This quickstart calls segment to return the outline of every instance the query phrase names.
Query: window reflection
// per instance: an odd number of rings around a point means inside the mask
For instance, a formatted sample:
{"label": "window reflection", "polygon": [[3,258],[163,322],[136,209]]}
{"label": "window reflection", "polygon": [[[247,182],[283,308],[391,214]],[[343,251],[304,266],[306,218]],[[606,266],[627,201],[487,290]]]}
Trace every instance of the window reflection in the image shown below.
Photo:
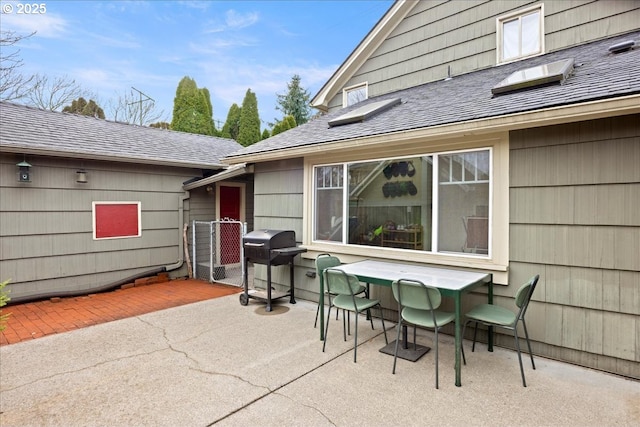
{"label": "window reflection", "polygon": [[[438,154],[315,167],[315,239],[350,244],[410,250],[488,254],[489,228],[490,149]],[[434,167],[437,167],[437,180],[434,184]],[[346,188],[342,187],[346,173]],[[438,199],[433,200],[436,188]],[[435,241],[433,230],[438,231]],[[343,222],[343,216],[349,219]]]}

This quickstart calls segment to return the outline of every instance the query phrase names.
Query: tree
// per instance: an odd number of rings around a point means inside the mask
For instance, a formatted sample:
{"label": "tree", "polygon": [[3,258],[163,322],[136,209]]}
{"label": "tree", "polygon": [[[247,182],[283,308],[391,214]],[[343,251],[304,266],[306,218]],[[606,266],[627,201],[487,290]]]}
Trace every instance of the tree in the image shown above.
{"label": "tree", "polygon": [[130,91],[119,95],[115,103],[109,101],[109,109],[112,117],[116,121],[132,124],[136,123],[142,126],[160,120],[165,111],[157,111],[155,101],[147,96],[146,99],[141,98],[143,94]]}
{"label": "tree", "polygon": [[260,141],[261,136],[260,123],[257,100],[255,93],[248,89],[242,104],[239,125],[239,130],[237,142],[246,147]]}
{"label": "tree", "polygon": [[268,139],[271,135],[271,134],[268,129],[264,129],[262,133],[261,140],[263,140]]}
{"label": "tree", "polygon": [[277,122],[274,126],[272,130],[272,137],[287,130],[293,128],[297,126],[295,119],[292,115],[286,115],[282,121]]}
{"label": "tree", "polygon": [[282,111],[285,116],[289,115],[293,116],[298,126],[307,122],[311,114],[310,99],[310,93],[300,85],[301,80],[300,76],[295,74],[287,86],[288,90],[286,94],[277,94],[277,102],[276,109]]}
{"label": "tree", "polygon": [[83,89],[75,80],[65,76],[54,77],[52,78],[42,74],[35,74],[31,79],[31,83],[25,95],[30,105],[43,109],[53,111],[57,111],[62,107],[71,103],[77,99],[95,97],[90,92]]}
{"label": "tree", "polygon": [[162,121],[160,122],[158,122],[149,124],[149,127],[162,129],[169,130],[171,129],[171,127],[170,123]]}
{"label": "tree", "polygon": [[88,103],[84,98],[81,97],[76,100],[72,101],[71,105],[64,107],[62,111],[65,112],[82,115],[96,117],[96,118],[105,119],[105,115],[103,109],[99,107],[95,101],[91,99]]}
{"label": "tree", "polygon": [[0,31],[0,100],[7,101],[17,100],[24,97],[34,76],[26,77],[17,71],[23,65],[23,61],[19,56],[19,49],[12,50],[11,47],[15,45],[23,39],[33,36],[35,32],[25,36],[18,35],[12,31]]}
{"label": "tree", "polygon": [[215,129],[213,121],[211,103],[208,89],[199,89],[194,80],[186,76],[179,83],[176,92],[174,103],[173,116],[171,126],[172,130],[187,132],[196,134],[211,135],[215,135]]}
{"label": "tree", "polygon": [[235,102],[230,108],[224,125],[221,131],[220,136],[237,140],[239,131],[240,123],[241,109]]}

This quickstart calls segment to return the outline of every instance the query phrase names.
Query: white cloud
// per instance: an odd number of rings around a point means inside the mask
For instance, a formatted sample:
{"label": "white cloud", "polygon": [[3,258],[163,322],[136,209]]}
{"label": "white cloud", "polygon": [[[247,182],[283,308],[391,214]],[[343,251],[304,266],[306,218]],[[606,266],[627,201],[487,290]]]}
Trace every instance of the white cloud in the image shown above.
{"label": "white cloud", "polygon": [[241,14],[232,9],[226,12],[224,22],[217,20],[211,20],[205,24],[206,29],[204,31],[205,34],[218,33],[224,32],[230,30],[239,30],[256,24],[259,20],[259,14],[255,12],[252,12]]}
{"label": "white cloud", "polygon": [[238,29],[245,28],[254,24],[259,21],[259,16],[257,12],[252,12],[244,14],[240,14],[232,9],[226,12],[226,24],[228,28],[234,29]]}
{"label": "white cloud", "polygon": [[14,6],[14,12],[10,14],[2,13],[2,31],[12,31],[23,35],[31,33],[35,31],[39,37],[54,38],[59,38],[68,33],[68,22],[58,15],[52,13],[40,14],[17,14]]}

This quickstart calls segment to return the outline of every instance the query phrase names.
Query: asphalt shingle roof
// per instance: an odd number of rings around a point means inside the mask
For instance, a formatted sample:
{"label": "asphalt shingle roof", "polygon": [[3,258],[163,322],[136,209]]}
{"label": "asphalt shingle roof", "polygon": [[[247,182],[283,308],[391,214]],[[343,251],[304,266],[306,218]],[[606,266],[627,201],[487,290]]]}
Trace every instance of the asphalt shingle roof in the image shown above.
{"label": "asphalt shingle roof", "polygon": [[78,157],[140,163],[218,169],[223,165],[222,159],[229,154],[243,147],[234,140],[159,129],[127,124],[67,113],[53,112],[6,102],[0,102],[0,151],[42,153],[67,157]]}
{"label": "asphalt shingle roof", "polygon": [[[322,116],[307,123],[233,153],[230,158],[263,153],[284,149],[318,145],[326,143],[411,130],[530,111],[640,93],[640,31],[574,47],[532,58],[456,76],[449,80],[437,81],[372,98],[364,102],[369,103],[391,98],[401,98],[402,103],[363,122],[329,128],[327,122],[365,104],[362,103]],[[568,58],[574,58],[574,71],[563,84],[556,84],[493,96],[491,89],[506,77],[516,71]],[[609,46],[627,40],[636,40],[635,49],[614,55],[608,51]]]}

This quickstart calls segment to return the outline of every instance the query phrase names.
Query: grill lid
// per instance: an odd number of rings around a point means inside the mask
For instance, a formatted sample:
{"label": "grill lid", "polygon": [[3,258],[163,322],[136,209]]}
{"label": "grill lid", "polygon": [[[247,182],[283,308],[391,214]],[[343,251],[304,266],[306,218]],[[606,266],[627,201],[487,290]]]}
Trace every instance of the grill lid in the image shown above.
{"label": "grill lid", "polygon": [[263,229],[259,230],[255,230],[247,234],[243,238],[243,242],[245,246],[261,247],[265,249],[270,249],[290,247],[296,247],[295,232],[291,230],[280,230]]}

